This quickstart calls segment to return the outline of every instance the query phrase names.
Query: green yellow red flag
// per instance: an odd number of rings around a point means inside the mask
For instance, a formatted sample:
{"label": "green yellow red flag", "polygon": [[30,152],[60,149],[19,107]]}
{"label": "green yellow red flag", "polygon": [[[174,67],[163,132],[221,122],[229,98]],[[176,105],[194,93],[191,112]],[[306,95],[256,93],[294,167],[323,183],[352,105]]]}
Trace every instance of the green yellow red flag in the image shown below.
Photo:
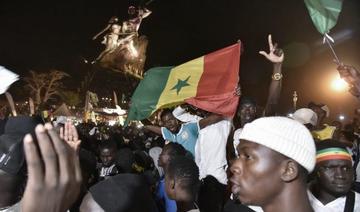
{"label": "green yellow red flag", "polygon": [[234,95],[235,89],[239,81],[240,49],[241,42],[190,61],[175,67],[156,67],[149,70],[145,73],[144,79],[140,82],[131,99],[131,105],[128,115],[127,122],[131,120],[141,120],[147,118],[157,110],[161,108],[171,107],[185,102],[207,111],[223,115],[229,117],[233,117],[237,108],[239,97]]}

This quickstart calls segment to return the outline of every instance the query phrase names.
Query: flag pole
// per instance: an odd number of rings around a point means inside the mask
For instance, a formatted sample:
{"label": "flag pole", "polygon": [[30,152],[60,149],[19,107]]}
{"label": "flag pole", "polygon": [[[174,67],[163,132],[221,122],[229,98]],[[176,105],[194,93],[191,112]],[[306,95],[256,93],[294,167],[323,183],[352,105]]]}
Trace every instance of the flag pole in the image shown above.
{"label": "flag pole", "polygon": [[325,41],[328,45],[331,50],[333,55],[335,59],[335,61],[338,65],[341,64],[341,63],[336,53],[335,52],[335,51],[331,43],[330,44],[330,40],[325,34],[324,39]]}

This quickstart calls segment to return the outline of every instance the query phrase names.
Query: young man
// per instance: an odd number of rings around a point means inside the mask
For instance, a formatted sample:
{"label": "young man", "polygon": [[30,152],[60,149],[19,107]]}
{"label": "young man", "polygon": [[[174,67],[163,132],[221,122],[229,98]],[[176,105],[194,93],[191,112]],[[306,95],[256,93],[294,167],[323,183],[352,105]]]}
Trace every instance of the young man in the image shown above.
{"label": "young man", "polygon": [[243,204],[260,206],[266,212],[311,212],[312,210],[307,194],[307,186],[306,184],[307,174],[311,172],[315,165],[315,145],[312,137],[309,131],[301,124],[288,118],[282,117],[268,117],[258,119],[248,124],[246,124],[240,136],[241,141],[237,148],[240,157],[232,164],[231,169],[232,174],[231,181],[233,183],[232,192]]}
{"label": "young man", "polygon": [[314,185],[310,187],[309,198],[315,212],[328,211],[330,212],[335,211],[360,211],[360,194],[356,192],[351,191],[351,187],[354,180],[354,171],[352,165],[352,159],[350,154],[344,145],[334,140],[326,140],[317,144],[317,151],[315,173],[316,180]]}
{"label": "young man", "polygon": [[[277,107],[280,96],[282,81],[282,63],[284,59],[284,55],[283,51],[279,48],[277,48],[277,43],[273,44],[272,37],[271,35],[268,35],[269,54],[264,51],[260,51],[259,54],[263,55],[269,61],[273,64],[273,71],[269,88],[268,98],[265,107],[264,111],[262,111],[262,116],[267,116],[275,114],[276,107]],[[233,134],[233,142],[235,153],[232,149],[231,153],[236,155],[236,146],[240,143],[239,137],[241,133],[242,129],[246,123],[249,123],[256,119],[257,113],[257,107],[256,102],[252,99],[248,97],[241,97],[241,98],[237,115],[238,120],[234,120],[236,130]]]}
{"label": "young man", "polygon": [[166,192],[170,199],[176,200],[177,210],[179,212],[200,212],[199,208],[195,202],[200,182],[199,179],[199,171],[194,161],[184,156],[177,157],[170,161],[169,165],[166,170],[165,175],[165,188]]}
{"label": "young man", "polygon": [[151,125],[145,126],[147,129],[152,131],[163,136],[164,140],[181,144],[185,149],[191,153],[194,158],[195,154],[195,145],[197,141],[199,135],[199,131],[207,126],[219,122],[224,118],[222,116],[214,114],[209,115],[207,118],[202,119],[197,122],[179,124],[181,123],[176,119],[172,113],[172,110],[166,109],[161,113],[161,120],[163,123],[164,127],[153,126]]}
{"label": "young man", "polygon": [[101,162],[102,163],[98,164],[98,168],[99,180],[102,180],[120,173],[117,167],[115,162],[117,154],[117,147],[115,142],[109,140],[101,143],[99,148],[100,150],[100,158]]}
{"label": "young man", "polygon": [[[226,148],[227,141],[232,125],[231,119],[225,119],[214,124],[208,126],[201,130],[200,130],[198,139],[195,146],[195,162],[199,168],[200,178],[202,181],[198,197],[199,206],[204,210],[210,212],[218,212],[222,211],[226,194],[227,178],[226,167],[227,169]],[[185,123],[198,121],[206,117],[206,113],[200,114],[198,113],[202,110],[197,110],[196,116],[186,111],[183,105],[174,109],[173,114],[177,119]]]}
{"label": "young man", "polygon": [[[185,156],[187,152],[186,151],[180,144],[174,143],[170,143],[166,145],[165,145],[161,152],[159,156],[158,165],[166,171],[167,168],[169,164],[175,157],[184,156]],[[177,211],[176,202],[168,197],[168,196],[165,191],[165,179],[161,178],[157,188],[156,197],[160,202],[161,206],[163,203],[166,212],[175,212]]]}

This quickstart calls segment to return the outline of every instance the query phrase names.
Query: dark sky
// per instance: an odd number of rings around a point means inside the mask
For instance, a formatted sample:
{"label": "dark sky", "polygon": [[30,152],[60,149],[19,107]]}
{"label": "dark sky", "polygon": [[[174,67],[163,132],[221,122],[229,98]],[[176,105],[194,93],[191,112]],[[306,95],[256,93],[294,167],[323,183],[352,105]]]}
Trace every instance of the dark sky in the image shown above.
{"label": "dark sky", "polygon": [[[249,1],[229,0],[154,0],[148,7],[154,13],[143,21],[139,32],[149,38],[146,67],[176,65],[234,43],[241,38],[245,47],[245,51],[241,58],[241,82],[245,94],[254,96],[260,104],[265,104],[268,86],[270,82],[272,65],[257,53],[262,49],[267,50],[267,34],[272,32],[274,40],[285,50],[284,79],[281,103],[283,112],[288,110],[292,103],[292,93],[295,89],[299,95],[299,103],[301,107],[311,100],[329,104],[334,115],[344,111],[348,114],[359,104],[349,93],[335,93],[329,89],[329,80],[337,73],[329,49],[320,43],[321,37],[313,25],[302,0],[253,0]],[[101,51],[100,40],[93,42],[90,38],[103,28],[111,16],[117,16],[122,20],[126,18],[127,6],[138,5],[139,1],[116,0],[100,1],[74,1],[47,1],[37,3],[30,1],[0,1],[0,64],[23,76],[30,70],[44,71],[54,68],[63,70],[73,76],[73,84],[77,83],[88,66],[82,63],[82,57],[89,58]],[[341,60],[360,68],[360,2],[356,0],[345,0],[338,23],[331,32],[336,40],[335,48]],[[98,81],[111,79],[112,73],[104,71]]]}

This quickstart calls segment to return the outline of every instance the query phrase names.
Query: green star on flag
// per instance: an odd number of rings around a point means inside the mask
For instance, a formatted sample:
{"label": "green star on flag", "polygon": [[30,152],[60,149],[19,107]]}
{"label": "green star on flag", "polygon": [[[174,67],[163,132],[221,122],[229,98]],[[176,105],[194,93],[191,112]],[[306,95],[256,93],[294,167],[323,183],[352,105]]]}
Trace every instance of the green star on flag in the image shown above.
{"label": "green star on flag", "polygon": [[190,79],[190,76],[188,76],[187,79],[183,80],[179,79],[178,80],[177,84],[172,88],[171,89],[171,90],[175,90],[175,88],[178,95],[180,91],[183,87],[190,86],[189,82],[188,84],[188,80]]}

